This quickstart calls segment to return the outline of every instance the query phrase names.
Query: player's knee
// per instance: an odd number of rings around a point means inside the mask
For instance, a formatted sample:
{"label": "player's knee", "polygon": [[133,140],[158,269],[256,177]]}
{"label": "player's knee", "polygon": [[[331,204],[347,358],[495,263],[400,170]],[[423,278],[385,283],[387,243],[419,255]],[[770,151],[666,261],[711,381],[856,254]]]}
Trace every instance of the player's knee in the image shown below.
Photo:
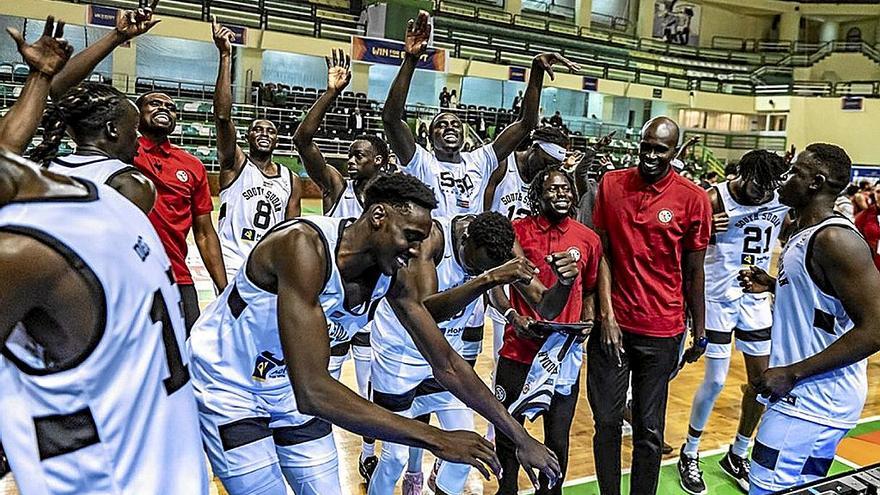
{"label": "player's knee", "polygon": [[380,456],[380,468],[389,470],[393,472],[403,471],[409,460],[409,449],[404,446],[396,444],[384,444]]}

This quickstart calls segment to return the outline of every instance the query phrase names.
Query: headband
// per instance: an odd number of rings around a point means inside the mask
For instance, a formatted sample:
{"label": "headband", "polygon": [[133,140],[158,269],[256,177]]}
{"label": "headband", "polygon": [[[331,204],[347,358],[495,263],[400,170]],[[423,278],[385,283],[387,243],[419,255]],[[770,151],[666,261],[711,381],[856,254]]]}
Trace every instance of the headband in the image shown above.
{"label": "headband", "polygon": [[539,140],[535,142],[542,150],[555,159],[559,161],[564,161],[566,154],[566,150],[560,145]]}

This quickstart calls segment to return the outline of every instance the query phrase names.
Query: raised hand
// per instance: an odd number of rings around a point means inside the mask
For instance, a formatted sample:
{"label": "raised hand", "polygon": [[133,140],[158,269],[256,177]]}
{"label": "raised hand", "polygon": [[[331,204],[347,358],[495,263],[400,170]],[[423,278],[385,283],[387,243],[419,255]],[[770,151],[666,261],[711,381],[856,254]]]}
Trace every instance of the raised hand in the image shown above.
{"label": "raised hand", "polygon": [[750,266],[749,268],[741,270],[737,276],[740,285],[745,293],[759,293],[771,291],[775,284],[775,280],[767,272],[760,268],[755,266]]}
{"label": "raised hand", "polygon": [[577,261],[570,251],[553,253],[545,257],[545,261],[550,265],[561,284],[569,286],[573,284],[579,272],[577,265]]}
{"label": "raised hand", "polygon": [[419,56],[424,53],[427,48],[428,42],[430,38],[432,28],[429,22],[429,14],[425,11],[420,11],[418,16],[415,20],[411,19],[408,21],[407,30],[405,37],[405,52],[410,55],[415,56]]}
{"label": "raised hand", "polygon": [[544,474],[548,481],[548,487],[554,487],[561,477],[561,469],[557,458],[555,454],[542,444],[526,434],[525,440],[518,445],[516,453],[518,461],[524,469],[536,490],[539,489],[538,473]]}
{"label": "raised hand", "polygon": [[791,164],[795,157],[796,153],[796,148],[794,144],[792,144],[789,149],[785,152],[784,157],[784,162],[787,164]]}
{"label": "raised hand", "polygon": [[334,49],[332,52],[332,58],[325,56],[325,60],[328,67],[328,78],[327,89],[341,92],[349,83],[352,77],[351,68],[351,60],[349,55],[346,55],[342,49]]}
{"label": "raised hand", "polygon": [[42,36],[33,44],[27,44],[21,32],[14,28],[7,27],[7,31],[16,43],[19,52],[32,71],[40,73],[51,78],[62,69],[69,59],[73,51],[73,47],[69,45],[67,41],[63,39],[64,22],[59,20],[56,24],[53,16],[47,16]]}
{"label": "raised hand", "polygon": [[596,152],[609,145],[613,137],[616,133],[616,131],[613,131],[608,134],[603,136],[599,139],[595,145]]}
{"label": "raised hand", "polygon": [[162,20],[153,19],[153,14],[159,0],[153,0],[149,7],[141,8],[121,12],[117,17],[115,29],[124,39],[131,39],[145,33]]}
{"label": "raised hand", "polygon": [[235,34],[228,28],[217,23],[216,17],[212,14],[211,18],[212,26],[212,33],[214,42],[220,52],[220,53],[227,54],[232,52],[232,42],[235,38]]}
{"label": "raised hand", "polygon": [[524,257],[517,257],[499,266],[492,269],[488,273],[492,280],[496,285],[511,284],[509,283],[520,282],[526,284],[530,283],[538,271],[534,264]]}
{"label": "raised hand", "polygon": [[439,446],[431,451],[436,457],[453,463],[470,465],[475,468],[488,480],[492,472],[499,477],[501,470],[501,466],[493,445],[481,436],[471,431],[454,430],[452,431],[443,431],[438,438]]}
{"label": "raised hand", "polygon": [[563,64],[572,72],[576,72],[580,70],[580,66],[570,61],[559,53],[551,52],[538,54],[533,60],[533,68],[539,68],[548,74],[551,80],[554,80],[555,76],[553,69],[554,64]]}

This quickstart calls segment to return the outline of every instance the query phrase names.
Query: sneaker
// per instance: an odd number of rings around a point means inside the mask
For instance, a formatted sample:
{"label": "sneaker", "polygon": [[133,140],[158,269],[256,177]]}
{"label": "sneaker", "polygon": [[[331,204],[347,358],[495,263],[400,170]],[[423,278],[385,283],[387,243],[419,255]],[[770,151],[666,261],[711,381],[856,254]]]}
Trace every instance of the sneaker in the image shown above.
{"label": "sneaker", "polygon": [[1,444],[0,447],[0,479],[1,479],[11,472],[11,469],[4,451]]}
{"label": "sneaker", "polygon": [[661,451],[661,455],[665,456],[673,453],[673,448],[668,444],[664,441]]}
{"label": "sneaker", "polygon": [[358,470],[360,474],[364,480],[365,484],[369,485],[370,480],[377,466],[378,462],[378,456],[369,456],[365,458],[359,455],[359,463]]}
{"label": "sneaker", "polygon": [[699,466],[699,457],[693,458],[685,455],[683,445],[680,454],[678,464],[678,470],[680,478],[680,485],[685,492],[692,495],[705,495],[707,492],[706,486],[703,480],[703,474]]}
{"label": "sneaker", "polygon": [[440,459],[435,459],[433,467],[427,483],[429,488],[433,492],[437,492],[436,485],[436,479],[439,471],[440,463]]}
{"label": "sneaker", "polygon": [[405,472],[403,480],[402,495],[421,495],[423,490],[423,474],[420,472],[415,473]]}
{"label": "sneaker", "polygon": [[719,462],[721,469],[736,482],[740,489],[747,493],[749,490],[749,479],[750,465],[748,459],[734,454],[729,450],[728,452]]}

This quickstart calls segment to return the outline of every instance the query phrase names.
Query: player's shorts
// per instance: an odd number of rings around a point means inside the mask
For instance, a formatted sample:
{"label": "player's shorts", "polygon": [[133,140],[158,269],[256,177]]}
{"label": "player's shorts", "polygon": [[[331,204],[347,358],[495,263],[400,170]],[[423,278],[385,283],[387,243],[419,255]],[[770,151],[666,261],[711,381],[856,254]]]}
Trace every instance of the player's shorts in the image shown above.
{"label": "player's shorts", "polygon": [[468,320],[462,334],[461,338],[463,346],[460,354],[466,360],[471,361],[475,361],[481,352],[484,332],[485,320],[485,310],[482,298],[479,298],[476,309]]}
{"label": "player's shorts", "polygon": [[256,394],[243,390],[194,383],[203,442],[214,473],[220,477],[239,476],[276,463],[283,467],[298,468],[317,466],[329,462],[336,457],[336,449],[332,434],[331,424],[320,419],[299,413],[292,388],[285,387]]}
{"label": "player's shorts", "polygon": [[465,405],[434,378],[429,364],[415,365],[399,362],[379,352],[374,352],[371,370],[372,402],[392,412],[411,418],[438,411],[453,409],[466,409]]}
{"label": "player's shorts", "polygon": [[752,450],[750,469],[750,494],[764,494],[807,483],[826,476],[833,461],[838,445],[849,430],[826,426],[769,409],[763,415],[758,430],[755,444]]}
{"label": "player's shorts", "polygon": [[770,354],[770,330],[772,326],[772,302],[769,294],[747,294],[733,302],[705,301],[706,311],[706,335],[709,342],[705,355],[710,358],[728,358],[731,354],[731,339],[735,336],[737,349],[750,356],[766,356]]}
{"label": "player's shorts", "polygon": [[[371,334],[369,331],[358,331],[354,336],[350,342],[351,346],[351,352],[354,359],[360,361],[369,361],[372,359]],[[369,329],[372,325],[367,325],[366,328]]]}
{"label": "player's shorts", "polygon": [[333,377],[338,380],[341,373],[342,366],[351,356],[351,342],[342,342],[344,343],[337,344],[331,347],[328,366],[328,370]]}

